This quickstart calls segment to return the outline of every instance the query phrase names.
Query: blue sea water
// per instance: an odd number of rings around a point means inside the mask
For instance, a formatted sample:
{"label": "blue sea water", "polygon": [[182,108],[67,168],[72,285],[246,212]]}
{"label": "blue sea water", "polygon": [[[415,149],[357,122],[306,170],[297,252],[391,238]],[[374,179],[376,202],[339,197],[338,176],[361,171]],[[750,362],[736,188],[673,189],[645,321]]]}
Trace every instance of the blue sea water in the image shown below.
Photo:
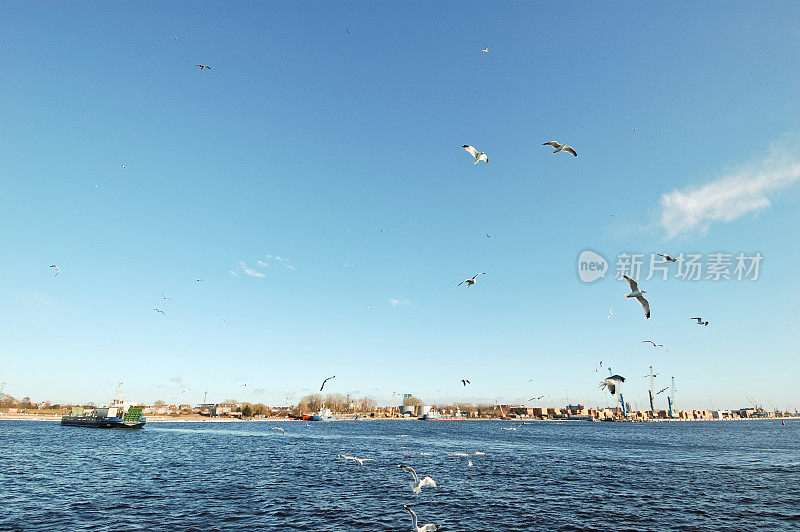
{"label": "blue sea water", "polygon": [[[529,425],[498,421],[400,421],[296,422],[187,423],[151,423],[138,432],[62,427],[56,422],[0,421],[0,530],[410,530],[410,519],[402,504],[414,507],[422,523],[436,523],[443,530],[800,530],[800,421],[764,421],[645,423],[535,422]],[[440,486],[414,494],[410,486],[411,476],[397,464],[410,464],[420,475],[431,475]],[[376,459],[363,465],[337,458],[338,453]],[[451,453],[470,453],[469,458]]]}

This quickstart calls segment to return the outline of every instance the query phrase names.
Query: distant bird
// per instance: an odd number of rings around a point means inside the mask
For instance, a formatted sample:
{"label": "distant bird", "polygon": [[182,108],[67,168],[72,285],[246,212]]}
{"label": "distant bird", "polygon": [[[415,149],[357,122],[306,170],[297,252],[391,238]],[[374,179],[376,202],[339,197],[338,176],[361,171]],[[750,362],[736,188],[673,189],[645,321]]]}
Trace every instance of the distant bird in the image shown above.
{"label": "distant bird", "polygon": [[121,164],[121,167],[125,169],[127,168],[127,165],[123,164]]}
{"label": "distant bird", "polygon": [[203,279],[196,279],[195,282],[204,282]]}
{"label": "distant bird", "polygon": [[172,299],[168,297],[163,293],[162,294],[162,299],[165,300],[169,300],[171,301]]}
{"label": "distant bird", "polygon": [[651,376],[655,378],[656,377],[661,373],[651,373],[653,374],[649,374],[642,376],[645,377],[651,377]]}
{"label": "distant bird", "polygon": [[678,259],[665,254],[658,254],[656,255],[660,256],[665,259],[666,262],[671,263],[676,262]]}
{"label": "distant bird", "polygon": [[349,29],[350,28],[346,28],[346,31],[349,36],[351,33]]}
{"label": "distant bird", "polygon": [[163,310],[156,308],[153,309],[153,310],[158,312],[162,314],[163,315],[165,315],[165,312]]}
{"label": "distant bird", "polygon": [[489,50],[488,47],[481,50],[482,55],[483,54],[488,53]]}
{"label": "distant bird", "polygon": [[60,274],[61,270],[59,266],[55,264],[51,265],[50,264],[50,268],[55,268],[56,270],[54,277],[56,277]]}
{"label": "distant bird", "polygon": [[544,396],[537,396],[539,397],[530,398],[529,401],[537,400],[541,400]]}
{"label": "distant bird", "polygon": [[370,310],[372,307],[368,305],[364,308],[367,310]]}
{"label": "distant bird", "polygon": [[221,319],[222,322],[226,324],[228,324],[228,320],[226,319]]}
{"label": "distant bird", "polygon": [[611,213],[613,214],[608,215],[611,217],[616,217],[615,214]]}
{"label": "distant bird", "polygon": [[613,307],[611,307],[609,311],[609,313],[607,319],[611,319],[613,315]]}
{"label": "distant bird", "polygon": [[485,271],[477,274],[471,278],[467,279],[466,279],[458,284],[457,287],[465,283],[466,283],[467,287],[469,287],[477,282],[476,277],[480,275],[485,275]]}
{"label": "distant bird", "polygon": [[554,148],[553,154],[563,151],[570,153],[577,157],[576,151],[570,146],[558,143],[557,141],[549,141],[551,142],[543,143],[543,145],[548,145]]}
{"label": "distant bird", "polygon": [[467,464],[470,468],[471,467],[473,466],[473,462],[472,464],[471,460],[468,459]]}
{"label": "distant bird", "polygon": [[632,293],[625,295],[626,298],[635,298],[641,305],[644,311],[644,313],[647,319],[650,319],[651,314],[650,309],[650,305],[647,299],[644,298],[643,295],[647,290],[640,290],[636,281],[624,275],[622,276],[628,283]]}
{"label": "distant bird", "polygon": [[488,234],[486,234],[486,237],[489,239],[491,239],[491,236]]}
{"label": "distant bird", "polygon": [[656,391],[656,395],[657,395],[667,390],[670,387],[666,387],[662,389],[657,392]]}
{"label": "distant bird", "polygon": [[195,66],[200,68],[201,70],[206,69],[211,69],[211,67],[206,65],[200,64],[195,65]]}
{"label": "distant bird", "polygon": [[381,228],[379,234],[381,234],[387,231],[386,230],[385,228]]}
{"label": "distant bird", "polygon": [[429,523],[422,526],[418,526],[418,519],[416,513],[408,506],[404,504],[403,507],[410,513],[412,520],[412,525],[411,530],[414,532],[435,532],[437,529],[436,525]]}
{"label": "distant bird", "polygon": [[468,384],[471,384],[471,382],[467,379],[462,379],[461,381],[464,387],[465,386]]}
{"label": "distant bird", "polygon": [[474,157],[473,164],[478,164],[481,160],[488,164],[489,160],[487,155],[483,152],[479,152],[473,147],[469,145],[461,145],[470,155]]}
{"label": "distant bird", "polygon": [[708,326],[709,322],[707,321],[703,321],[701,317],[694,317],[690,319],[697,320],[698,325]]}
{"label": "distant bird", "polygon": [[600,389],[607,388],[612,395],[614,395],[617,389],[621,384],[621,383],[625,382],[625,378],[619,375],[613,375],[600,382]]}
{"label": "distant bird", "polygon": [[179,38],[177,37],[179,36],[175,35],[174,34],[173,39],[177,40]]}
{"label": "distant bird", "polygon": [[655,343],[654,341],[650,340],[645,340],[640,343],[651,343],[653,347],[660,347],[664,349],[668,354],[669,352],[668,348],[662,344]]}
{"label": "distant bird", "polygon": [[320,390],[321,391],[323,390],[325,383],[332,379],[336,377],[335,376],[331,376],[331,377],[326,378],[322,383]]}
{"label": "distant bird", "polygon": [[599,366],[602,367],[603,363],[603,362],[601,359]]}
{"label": "distant bird", "polygon": [[412,467],[405,465],[398,465],[399,468],[409,471],[413,477],[413,481],[411,481],[412,491],[417,494],[421,492],[422,487],[427,486],[437,487],[436,483],[429,475],[421,479],[420,480],[416,472]]}
{"label": "distant bird", "polygon": [[633,126],[633,130],[631,131],[635,132],[636,130],[636,126]]}
{"label": "distant bird", "polygon": [[281,427],[271,427],[275,430],[282,432],[284,434],[286,434],[286,431]]}
{"label": "distant bird", "polygon": [[344,459],[352,460],[359,463],[360,466],[363,466],[363,462],[368,461],[376,461],[375,459],[363,458],[358,458],[353,456],[343,455],[342,456],[341,454],[337,456]]}

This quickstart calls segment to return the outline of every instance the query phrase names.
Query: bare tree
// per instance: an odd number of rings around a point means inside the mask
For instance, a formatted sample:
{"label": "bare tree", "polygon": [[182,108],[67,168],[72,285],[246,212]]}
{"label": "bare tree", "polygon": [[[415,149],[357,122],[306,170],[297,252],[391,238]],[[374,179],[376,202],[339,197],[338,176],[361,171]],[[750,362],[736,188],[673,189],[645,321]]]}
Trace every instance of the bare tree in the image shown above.
{"label": "bare tree", "polygon": [[324,400],[323,396],[320,394],[310,394],[302,397],[298,403],[298,408],[300,412],[314,412],[318,410],[322,407]]}

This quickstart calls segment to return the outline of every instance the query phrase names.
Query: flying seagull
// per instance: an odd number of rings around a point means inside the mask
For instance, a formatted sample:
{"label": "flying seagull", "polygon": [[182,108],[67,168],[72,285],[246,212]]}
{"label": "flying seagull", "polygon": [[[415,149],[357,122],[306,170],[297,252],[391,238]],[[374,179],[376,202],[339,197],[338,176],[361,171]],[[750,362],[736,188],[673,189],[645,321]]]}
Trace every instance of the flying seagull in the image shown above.
{"label": "flying seagull", "polygon": [[483,54],[488,53],[489,50],[488,47],[481,50],[482,55]]}
{"label": "flying seagull", "polygon": [[676,262],[678,259],[665,254],[656,254],[659,256],[665,259],[666,262],[671,263]]}
{"label": "flying seagull", "polygon": [[349,29],[350,28],[346,28],[346,31],[349,36],[351,33]]}
{"label": "flying seagull", "polygon": [[412,521],[412,526],[411,530],[414,532],[435,532],[437,529],[436,525],[429,523],[422,526],[418,526],[418,519],[416,513],[408,506],[404,504],[403,507],[410,513]]}
{"label": "flying seagull", "polygon": [[628,283],[632,292],[624,297],[629,298],[634,298],[638,300],[641,305],[644,311],[645,317],[649,320],[651,315],[649,302],[642,296],[647,290],[640,290],[636,281],[624,275],[622,276]]}
{"label": "flying seagull", "polygon": [[489,162],[488,157],[484,152],[479,152],[473,147],[469,145],[461,145],[470,155],[474,157],[473,164],[478,164],[481,160],[487,163]]}
{"label": "flying seagull", "polygon": [[200,64],[195,65],[195,66],[200,68],[201,70],[206,69],[211,69],[211,67],[206,65]]}
{"label": "flying seagull", "polygon": [[697,320],[697,324],[700,325],[706,326],[710,323],[707,321],[703,321],[701,317],[694,317],[690,319]]}
{"label": "flying seagull", "polygon": [[153,309],[153,310],[158,312],[162,314],[163,315],[165,315],[164,311],[160,309],[156,308]]}
{"label": "flying seagull", "polygon": [[537,396],[539,397],[530,398],[529,401],[537,400],[541,400],[544,396]]}
{"label": "flying seagull", "polygon": [[173,300],[169,297],[167,297],[163,292],[162,295],[162,299],[165,300],[171,300],[169,301]]}
{"label": "flying seagull", "polygon": [[609,311],[608,317],[606,318],[611,319],[613,315],[613,307],[611,307]]}
{"label": "flying seagull", "polygon": [[612,395],[614,395],[617,389],[621,384],[621,383],[625,382],[625,378],[619,375],[613,375],[600,382],[600,389],[607,388]]}
{"label": "flying seagull", "polygon": [[462,379],[461,381],[464,387],[465,386],[468,384],[471,384],[471,382],[467,379]]}
{"label": "flying seagull", "polygon": [[127,169],[127,165],[123,164],[121,164],[121,167],[125,169]]}
{"label": "flying seagull", "polygon": [[491,239],[491,236],[488,234],[486,234],[486,237],[489,239]]}
{"label": "flying seagull", "polygon": [[322,383],[321,388],[320,386],[320,391],[322,391],[326,382],[336,377],[334,376],[333,376],[326,378]]}
{"label": "flying seagull", "polygon": [[413,477],[413,481],[411,481],[412,491],[417,494],[421,492],[422,487],[427,486],[437,487],[436,483],[431,477],[427,476],[420,480],[416,472],[412,467],[405,465],[398,465],[399,468],[409,471]]}
{"label": "flying seagull", "polygon": [[363,466],[363,462],[368,461],[376,461],[375,459],[363,458],[358,458],[353,456],[345,455],[341,455],[341,454],[337,456],[344,459],[352,460],[355,461],[359,463],[359,465]]}
{"label": "flying seagull", "polygon": [[56,269],[56,273],[55,276],[57,277],[61,271],[60,267],[58,265],[54,264],[50,266],[50,268],[54,268]]}
{"label": "flying seagull", "polygon": [[466,283],[467,287],[469,287],[474,284],[476,283],[476,277],[480,275],[485,275],[485,271],[477,274],[471,278],[467,279],[466,279],[458,284],[457,287],[465,283]]}
{"label": "flying seagull", "polygon": [[196,279],[195,282],[204,282],[203,279]]}
{"label": "flying seagull", "polygon": [[656,395],[657,395],[667,390],[670,387],[666,387],[662,389],[657,392],[656,391]]}
{"label": "flying seagull", "polygon": [[640,343],[651,343],[653,347],[660,347],[664,349],[668,354],[669,352],[669,350],[662,344],[655,343],[654,341],[650,340],[645,340]]}
{"label": "flying seagull", "polygon": [[557,141],[552,141],[545,143],[542,145],[548,145],[554,148],[553,154],[563,151],[565,151],[577,157],[577,154],[574,149],[570,146],[558,143]]}
{"label": "flying seagull", "polygon": [[284,434],[286,434],[286,431],[281,427],[271,427],[275,430],[282,432]]}

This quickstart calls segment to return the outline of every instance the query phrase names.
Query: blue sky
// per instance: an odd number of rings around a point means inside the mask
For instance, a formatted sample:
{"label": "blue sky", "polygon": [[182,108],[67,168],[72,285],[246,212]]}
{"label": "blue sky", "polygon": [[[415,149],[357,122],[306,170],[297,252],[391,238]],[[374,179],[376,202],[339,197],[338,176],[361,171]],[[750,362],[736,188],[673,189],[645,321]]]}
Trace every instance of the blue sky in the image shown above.
{"label": "blue sky", "polygon": [[[54,401],[106,401],[120,380],[131,399],[195,402],[228,398],[275,403],[293,402],[331,374],[330,391],[370,396],[388,404],[393,392],[415,394],[429,401],[514,402],[544,394],[546,403],[611,403],[598,389],[598,361],[627,377],[625,396],[643,406],[650,363],[660,375],[656,385],[676,376],[678,407],[743,407],[747,399],[800,406],[798,242],[800,186],[800,68],[800,6],[790,2],[744,3],[579,4],[426,2],[274,3],[16,3],[0,6],[0,102],[0,221],[0,376],[10,394]],[[619,253],[761,253],[764,257],[758,281],[641,281],[653,306],[649,322],[613,275],[587,286],[577,279],[577,255],[588,248],[612,260]],[[551,153],[542,143],[554,139],[574,145],[580,157]],[[461,143],[486,151],[491,163],[474,166]],[[487,272],[473,288],[454,286],[477,272]],[[640,342],[649,337],[670,347],[669,356]],[[711,320],[709,328],[692,325],[695,314]]]}

